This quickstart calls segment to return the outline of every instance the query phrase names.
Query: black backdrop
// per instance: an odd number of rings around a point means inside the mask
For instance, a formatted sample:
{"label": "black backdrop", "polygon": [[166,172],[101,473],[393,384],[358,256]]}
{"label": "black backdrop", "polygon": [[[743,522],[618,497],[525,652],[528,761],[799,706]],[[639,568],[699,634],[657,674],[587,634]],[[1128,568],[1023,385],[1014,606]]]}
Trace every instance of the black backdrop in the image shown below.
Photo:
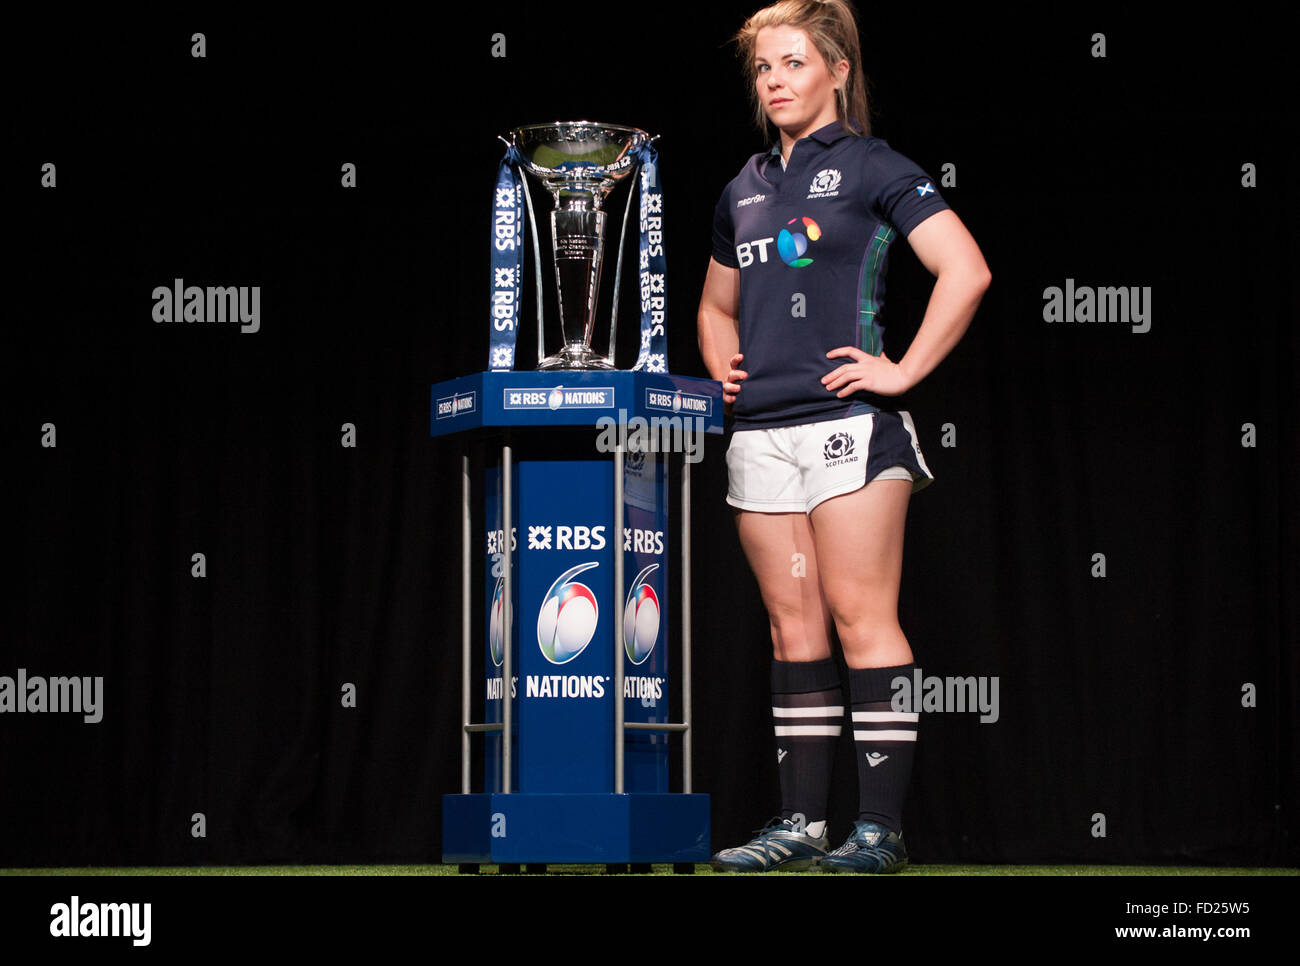
{"label": "black backdrop", "polygon": [[[439,795],[458,789],[458,480],[454,447],[428,439],[428,384],[485,367],[489,195],[504,131],[533,120],[591,117],[658,132],[666,204],[671,370],[703,376],[693,326],[717,192],[761,143],[728,40],[748,6],[723,3],[660,8],[654,20],[505,8],[471,10],[443,23],[309,18],[290,25],[193,16],[141,23],[74,21],[13,28],[3,42],[10,117],[3,160],[8,292],[3,338],[7,501],[1,674],[103,676],[103,718],[93,725],[72,714],[0,714],[0,866],[130,863],[429,862],[440,856]],[[936,177],[956,171],[941,190],[981,244],[995,280],[964,343],[909,399],[937,483],[912,502],[900,615],[925,674],[998,677],[1000,720],[955,713],[925,716],[905,823],[915,860],[1297,863],[1297,469],[1294,125],[1276,32],[1265,16],[1240,23],[1151,23],[1091,8],[1030,20],[951,19],[913,9],[871,16],[863,35],[877,133]],[[696,478],[696,789],[712,793],[714,845],[735,844],[776,808],[765,619],[724,506],[722,446],[714,445]],[[152,321],[153,289],[178,278],[195,285],[261,286],[261,330]],[[1044,291],[1065,284],[1151,287],[1151,327],[1044,322]],[[929,276],[901,245],[891,271],[889,352],[899,358],[924,309]],[[831,819],[841,830],[856,805],[847,747]],[[206,57],[191,57],[192,33],[205,33]],[[341,187],[343,164],[356,164],[356,188]]]}

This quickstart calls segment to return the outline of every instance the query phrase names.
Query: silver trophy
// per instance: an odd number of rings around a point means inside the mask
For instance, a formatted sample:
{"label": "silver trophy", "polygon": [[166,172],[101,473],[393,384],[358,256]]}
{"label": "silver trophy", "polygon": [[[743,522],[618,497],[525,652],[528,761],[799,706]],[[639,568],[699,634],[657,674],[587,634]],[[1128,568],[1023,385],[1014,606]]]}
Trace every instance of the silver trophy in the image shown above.
{"label": "silver trophy", "polygon": [[[551,223],[562,342],[560,351],[543,359],[545,342],[539,305],[538,370],[613,369],[618,309],[618,286],[627,213],[618,227],[620,241],[607,355],[602,355],[592,348],[607,216],[601,207],[614,187],[637,170],[638,162],[634,152],[653,139],[645,131],[628,127],[583,121],[529,125],[511,130],[509,139],[520,155],[524,170],[542,182],[554,200]],[[526,177],[524,183],[530,223],[536,223]],[[628,207],[633,193],[629,190]],[[538,276],[540,301],[540,266]]]}

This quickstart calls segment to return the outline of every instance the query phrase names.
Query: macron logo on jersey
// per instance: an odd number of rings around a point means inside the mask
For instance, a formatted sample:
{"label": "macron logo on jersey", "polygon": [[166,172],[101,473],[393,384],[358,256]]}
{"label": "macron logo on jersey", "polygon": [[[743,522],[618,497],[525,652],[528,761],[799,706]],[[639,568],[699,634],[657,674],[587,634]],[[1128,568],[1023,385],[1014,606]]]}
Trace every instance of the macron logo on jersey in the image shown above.
{"label": "macron logo on jersey", "polygon": [[931,182],[927,182],[924,186],[916,186],[919,195],[923,197],[929,194],[935,194],[935,189]]}
{"label": "macron logo on jersey", "polygon": [[759,203],[765,200],[766,196],[765,194],[757,194],[739,200],[736,204],[736,208],[744,207],[753,204]]}

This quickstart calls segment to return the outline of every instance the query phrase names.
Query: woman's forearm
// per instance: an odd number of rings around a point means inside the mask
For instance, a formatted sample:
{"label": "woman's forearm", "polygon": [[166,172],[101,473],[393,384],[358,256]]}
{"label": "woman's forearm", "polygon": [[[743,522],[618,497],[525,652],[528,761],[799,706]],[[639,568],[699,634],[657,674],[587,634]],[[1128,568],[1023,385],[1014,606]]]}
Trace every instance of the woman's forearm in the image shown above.
{"label": "woman's forearm", "polygon": [[711,378],[725,382],[730,369],[730,361],[739,350],[738,330],[736,320],[721,312],[707,308],[702,305],[698,315],[698,338],[700,353]]}
{"label": "woman's forearm", "polygon": [[937,278],[919,329],[907,351],[898,364],[912,385],[917,384],[932,372],[963,337],[991,281],[991,275],[982,261],[977,265],[964,265],[945,268]]}

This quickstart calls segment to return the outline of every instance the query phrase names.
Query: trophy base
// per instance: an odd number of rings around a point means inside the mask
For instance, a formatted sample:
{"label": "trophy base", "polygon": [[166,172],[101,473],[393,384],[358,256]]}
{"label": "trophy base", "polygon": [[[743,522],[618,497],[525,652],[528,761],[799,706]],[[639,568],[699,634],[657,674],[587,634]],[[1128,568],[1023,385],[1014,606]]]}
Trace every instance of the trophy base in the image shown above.
{"label": "trophy base", "polygon": [[550,356],[539,363],[537,367],[538,371],[557,370],[611,370],[615,368],[606,357],[598,354],[583,344],[575,343],[566,346],[557,353]]}

